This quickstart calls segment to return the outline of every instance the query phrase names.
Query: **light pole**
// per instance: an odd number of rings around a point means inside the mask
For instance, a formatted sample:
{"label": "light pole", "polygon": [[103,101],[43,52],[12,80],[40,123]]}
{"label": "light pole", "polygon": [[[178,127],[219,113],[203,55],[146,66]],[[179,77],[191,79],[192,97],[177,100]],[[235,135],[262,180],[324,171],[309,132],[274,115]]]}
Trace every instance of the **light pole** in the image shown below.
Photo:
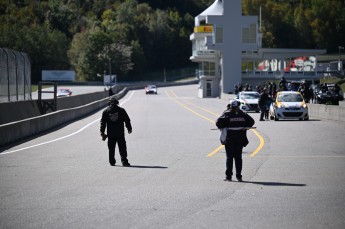
{"label": "light pole", "polygon": [[338,46],[339,52],[339,61],[341,61],[341,50],[344,50],[344,47],[340,46]]}
{"label": "light pole", "polygon": [[338,46],[339,52],[339,57],[338,70],[341,71],[342,71],[342,65],[341,54],[341,50],[344,50],[344,47],[342,46]]}
{"label": "light pole", "polygon": [[111,70],[111,58],[109,56],[109,74],[111,79],[111,73],[112,75]]}

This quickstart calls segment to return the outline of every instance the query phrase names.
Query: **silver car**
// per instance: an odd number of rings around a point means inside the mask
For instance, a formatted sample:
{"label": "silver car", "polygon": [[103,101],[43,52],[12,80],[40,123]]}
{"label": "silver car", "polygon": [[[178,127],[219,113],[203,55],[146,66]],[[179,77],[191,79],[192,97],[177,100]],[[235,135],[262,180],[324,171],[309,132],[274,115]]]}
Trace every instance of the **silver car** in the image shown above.
{"label": "silver car", "polygon": [[157,86],[155,85],[147,85],[145,88],[145,93],[148,94],[157,94]]}
{"label": "silver car", "polygon": [[298,92],[292,91],[282,91],[277,93],[275,101],[271,104],[269,111],[269,115],[271,119],[273,119],[277,121],[281,119],[292,119],[305,120],[309,120],[308,106],[307,105],[304,100],[302,95]]}

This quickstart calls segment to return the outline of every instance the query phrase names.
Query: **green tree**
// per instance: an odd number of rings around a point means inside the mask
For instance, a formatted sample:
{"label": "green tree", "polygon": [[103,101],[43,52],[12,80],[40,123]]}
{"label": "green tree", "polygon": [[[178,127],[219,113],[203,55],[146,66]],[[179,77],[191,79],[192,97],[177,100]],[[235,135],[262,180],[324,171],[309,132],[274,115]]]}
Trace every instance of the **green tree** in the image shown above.
{"label": "green tree", "polygon": [[[98,81],[97,74],[101,74],[106,69],[107,62],[102,62],[98,57],[98,53],[100,53],[106,45],[111,43],[110,37],[105,33],[96,28],[86,32],[80,36],[76,37],[77,40],[73,39],[73,44],[69,53],[70,58],[76,56],[76,52],[79,52],[78,56],[78,60],[76,61],[79,77],[85,80],[94,81]],[[83,48],[75,43],[79,40],[85,42],[85,46]],[[75,48],[82,48],[80,49],[72,50]]]}
{"label": "green tree", "polygon": [[100,62],[104,63],[108,62],[110,66],[109,66],[112,70],[111,74],[117,74],[124,75],[128,73],[133,67],[133,63],[131,61],[132,48],[121,43],[112,43],[104,46],[102,50],[101,49],[97,55],[97,56]]}
{"label": "green tree", "polygon": [[322,48],[327,48],[329,51],[333,52],[337,51],[339,45],[344,46],[345,44],[345,5],[344,1],[339,0],[329,1],[316,0],[312,0],[312,7],[313,19],[311,25],[313,31],[313,35],[315,39],[316,46]]}

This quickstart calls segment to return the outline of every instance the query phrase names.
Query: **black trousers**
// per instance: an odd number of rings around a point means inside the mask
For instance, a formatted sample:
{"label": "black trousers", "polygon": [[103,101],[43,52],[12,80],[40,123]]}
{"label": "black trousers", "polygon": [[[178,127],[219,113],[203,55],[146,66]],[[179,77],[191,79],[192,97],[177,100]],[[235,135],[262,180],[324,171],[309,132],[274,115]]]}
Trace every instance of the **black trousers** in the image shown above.
{"label": "black trousers", "polygon": [[242,173],[242,152],[243,146],[239,144],[230,143],[226,143],[225,145],[226,155],[226,169],[225,173],[226,177],[231,177],[233,174],[233,161],[235,161],[236,173],[236,177],[238,178],[242,178],[241,171]]}
{"label": "black trousers", "polygon": [[260,111],[261,111],[260,116],[260,120],[263,120],[264,116],[266,112],[266,107],[264,106],[259,105]]}
{"label": "black trousers", "polygon": [[128,162],[127,157],[127,150],[125,138],[124,136],[120,136],[116,137],[109,137],[108,140],[109,158],[109,162],[110,164],[114,164],[116,163],[115,156],[115,150],[116,144],[118,144],[119,152],[121,158],[121,162],[123,163],[127,163]]}

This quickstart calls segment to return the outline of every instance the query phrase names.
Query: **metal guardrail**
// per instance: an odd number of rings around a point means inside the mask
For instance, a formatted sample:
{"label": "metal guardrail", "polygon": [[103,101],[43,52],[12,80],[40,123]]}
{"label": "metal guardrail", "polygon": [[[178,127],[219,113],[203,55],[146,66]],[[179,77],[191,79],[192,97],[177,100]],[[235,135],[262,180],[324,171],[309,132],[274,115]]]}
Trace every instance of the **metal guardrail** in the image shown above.
{"label": "metal guardrail", "polygon": [[20,52],[4,48],[0,48],[0,102],[10,102],[14,101],[27,100],[31,99],[31,66],[29,56],[25,53]]}

